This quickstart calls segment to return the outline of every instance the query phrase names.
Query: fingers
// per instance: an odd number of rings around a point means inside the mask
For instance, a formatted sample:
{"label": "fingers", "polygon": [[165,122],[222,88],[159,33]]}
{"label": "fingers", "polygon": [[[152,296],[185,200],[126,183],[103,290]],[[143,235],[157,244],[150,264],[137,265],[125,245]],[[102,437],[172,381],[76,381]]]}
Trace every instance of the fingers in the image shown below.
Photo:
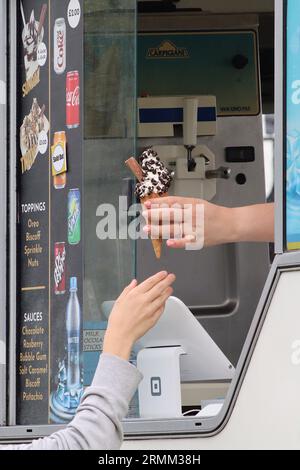
{"label": "fingers", "polygon": [[163,307],[168,298],[172,295],[173,291],[172,287],[169,287],[165,289],[159,297],[158,297],[152,302],[151,307],[154,312],[156,312]]}
{"label": "fingers", "polygon": [[183,222],[184,218],[184,208],[178,205],[171,207],[160,207],[152,206],[149,210],[145,210],[142,214],[148,224],[157,225],[168,225],[175,222]]}
{"label": "fingers", "polygon": [[132,290],[136,287],[138,283],[136,279],[133,279],[130,284],[124,288],[124,289],[120,295],[117,300],[121,300],[122,299]]}
{"label": "fingers", "polygon": [[135,279],[133,279],[129,285],[125,288],[126,292],[127,293],[134,289],[138,284],[138,281]]}
{"label": "fingers", "polygon": [[148,320],[147,325],[148,323],[147,331],[148,331],[154,327],[157,323],[161,317],[165,309],[165,305],[166,301],[172,293],[172,289],[170,287],[168,292],[167,290],[161,297],[159,302],[156,304],[160,306],[157,309],[153,310],[153,305],[150,312],[148,315]]}
{"label": "fingers", "polygon": [[146,293],[147,292],[151,289],[157,284],[168,276],[168,274],[166,271],[162,271],[150,277],[143,282],[138,286],[136,288],[137,291],[142,293]]}
{"label": "fingers", "polygon": [[149,299],[150,301],[154,301],[162,296],[166,291],[172,285],[176,279],[176,276],[173,274],[169,274],[167,277],[155,285],[148,293]]}
{"label": "fingers", "polygon": [[[199,217],[203,212],[198,214],[197,210],[197,206],[190,203],[183,206],[177,205],[170,207],[160,206],[162,207],[153,206],[148,210],[143,212],[143,216],[145,217],[147,224],[143,227],[143,231],[149,235],[152,239],[160,238],[165,239],[174,238],[181,239],[188,235],[192,235],[195,230],[196,226],[203,227],[204,223],[204,217]],[[199,207],[204,207],[200,203]]]}
{"label": "fingers", "polygon": [[146,225],[143,229],[143,231],[149,235],[151,239],[156,239],[160,238],[164,239],[175,238],[181,238],[183,235],[183,231],[182,224],[177,223],[179,224],[163,225]]}
{"label": "fingers", "polygon": [[185,248],[188,243],[192,243],[196,241],[196,237],[192,235],[190,235],[180,239],[169,239],[167,242],[167,246],[171,248],[178,249],[180,249]]}
{"label": "fingers", "polygon": [[152,318],[153,326],[155,326],[157,322],[158,322],[162,315],[165,309],[165,303],[154,313]]}
{"label": "fingers", "polygon": [[190,198],[186,198],[173,196],[169,196],[169,197],[156,198],[156,199],[146,201],[144,205],[147,209],[154,205],[155,206],[159,206],[163,205],[167,206],[171,206],[175,204],[179,204],[181,205],[187,203],[191,203],[192,199]]}
{"label": "fingers", "polygon": [[180,249],[185,248],[187,242],[184,237],[180,239],[171,239],[167,240],[167,246],[171,248],[173,248]]}

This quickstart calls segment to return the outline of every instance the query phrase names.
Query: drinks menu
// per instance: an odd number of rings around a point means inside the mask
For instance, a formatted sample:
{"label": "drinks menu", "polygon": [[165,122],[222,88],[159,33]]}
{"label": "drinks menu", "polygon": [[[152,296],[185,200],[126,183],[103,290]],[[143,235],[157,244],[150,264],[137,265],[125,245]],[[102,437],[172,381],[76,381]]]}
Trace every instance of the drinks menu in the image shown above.
{"label": "drinks menu", "polygon": [[55,423],[60,424],[69,422],[75,413],[83,392],[82,355],[83,255],[82,247],[83,147],[83,0],[20,0],[18,4],[18,148],[17,172],[18,178],[18,266],[17,353],[16,375],[17,391],[17,424],[26,425]]}

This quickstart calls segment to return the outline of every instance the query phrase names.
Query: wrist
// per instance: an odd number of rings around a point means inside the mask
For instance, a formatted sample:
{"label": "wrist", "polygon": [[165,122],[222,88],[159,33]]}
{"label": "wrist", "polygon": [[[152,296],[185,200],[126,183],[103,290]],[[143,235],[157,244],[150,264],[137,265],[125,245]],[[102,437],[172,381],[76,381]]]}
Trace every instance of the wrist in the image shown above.
{"label": "wrist", "polygon": [[240,232],[240,227],[239,214],[237,208],[230,208],[224,207],[223,209],[222,207],[223,213],[222,221],[223,229],[221,232],[223,232],[223,238],[222,243],[234,243],[239,241],[241,235]]}
{"label": "wrist", "polygon": [[107,332],[104,339],[103,348],[103,353],[113,355],[125,360],[128,361],[130,357],[132,348],[134,343],[130,340],[115,336],[109,332]]}
{"label": "wrist", "polygon": [[230,230],[229,237],[229,242],[232,243],[241,241],[243,234],[243,220],[241,219],[241,215],[240,208],[229,208],[230,213],[228,222],[229,230]]}

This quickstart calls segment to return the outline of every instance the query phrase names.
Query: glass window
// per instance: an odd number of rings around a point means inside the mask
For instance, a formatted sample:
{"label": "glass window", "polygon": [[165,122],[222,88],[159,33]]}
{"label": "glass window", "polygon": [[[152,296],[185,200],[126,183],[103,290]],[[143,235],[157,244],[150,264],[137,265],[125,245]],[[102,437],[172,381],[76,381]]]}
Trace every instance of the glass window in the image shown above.
{"label": "glass window", "polygon": [[[84,200],[85,226],[84,255],[85,275],[84,288],[85,292],[84,309],[84,385],[90,384],[100,351],[107,318],[104,314],[102,303],[108,301],[115,300],[124,287],[135,275],[135,243],[126,237],[122,238],[121,231],[127,232],[127,206],[132,200],[133,180],[125,167],[125,160],[135,153],[136,102],[135,97],[136,82],[135,77],[135,2],[131,0],[121,1],[85,1],[85,33],[84,37],[85,57],[85,100],[84,179],[85,195]],[[105,224],[109,215],[113,217],[109,220],[117,223],[115,228]],[[118,216],[121,210],[125,211],[125,219]],[[96,334],[98,345],[91,347]]]}

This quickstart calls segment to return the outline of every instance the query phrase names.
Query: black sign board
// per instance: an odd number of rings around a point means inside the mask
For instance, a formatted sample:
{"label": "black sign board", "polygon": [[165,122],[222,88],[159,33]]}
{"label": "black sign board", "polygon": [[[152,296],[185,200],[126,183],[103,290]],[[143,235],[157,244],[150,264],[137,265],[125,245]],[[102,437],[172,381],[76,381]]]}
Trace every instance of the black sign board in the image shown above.
{"label": "black sign board", "polygon": [[83,236],[82,223],[83,173],[83,117],[83,17],[82,0],[23,0],[18,2],[18,103],[17,107],[18,123],[18,160],[17,164],[18,186],[18,291],[17,364],[17,424],[26,425],[69,422],[74,415],[82,393],[82,370]]}

